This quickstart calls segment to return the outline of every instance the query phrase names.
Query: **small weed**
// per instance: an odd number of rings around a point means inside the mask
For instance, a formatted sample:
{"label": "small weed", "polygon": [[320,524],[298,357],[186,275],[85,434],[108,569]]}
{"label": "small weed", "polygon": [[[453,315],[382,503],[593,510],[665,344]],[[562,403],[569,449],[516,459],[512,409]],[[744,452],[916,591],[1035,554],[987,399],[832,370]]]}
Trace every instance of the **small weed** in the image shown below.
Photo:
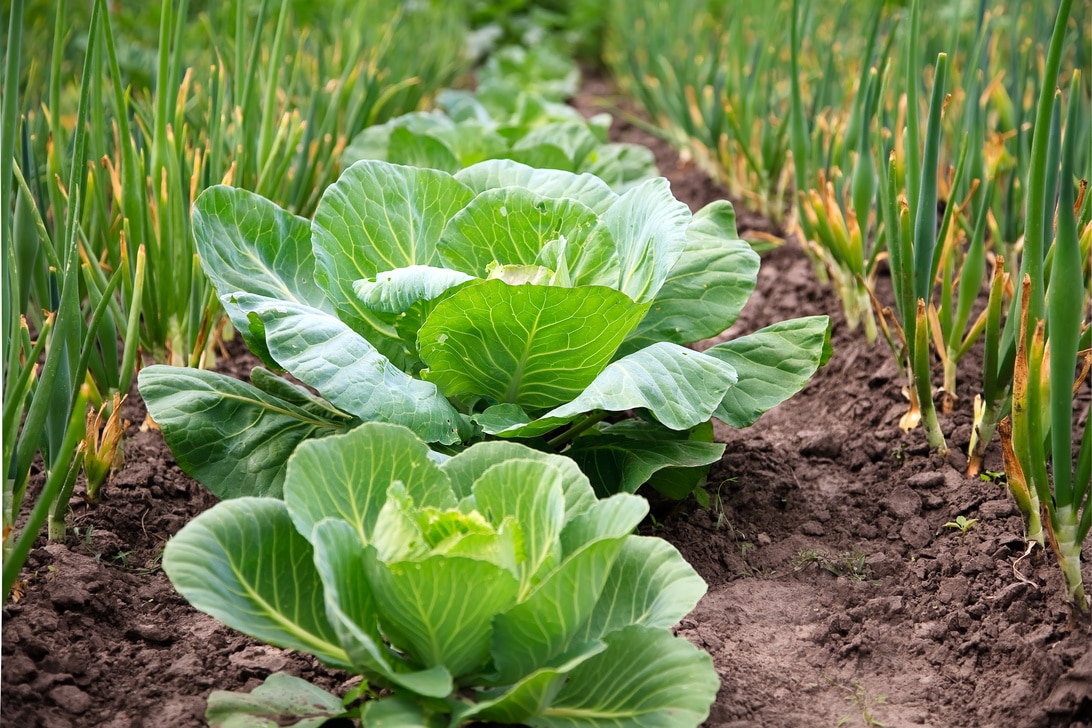
{"label": "small weed", "polygon": [[83,550],[90,555],[96,560],[101,560],[102,556],[101,551],[94,549],[92,540],[94,529],[94,525],[89,525],[81,532],[80,526],[73,526],[73,533],[82,544]]}
{"label": "small weed", "polygon": [[795,571],[801,571],[813,564],[837,576],[850,578],[859,581],[863,581],[871,579],[873,575],[866,562],[868,555],[859,549],[855,549],[836,555],[812,549],[802,549],[792,560],[792,564]]}
{"label": "small weed", "polygon": [[878,719],[875,713],[876,706],[886,705],[886,696],[881,694],[872,695],[858,680],[854,680],[850,685],[843,685],[832,682],[835,687],[850,691],[845,697],[846,702],[855,708],[857,712],[842,716],[835,725],[839,727],[856,725],[857,718],[867,728],[884,728],[885,724]]}
{"label": "small weed", "polygon": [[1004,485],[1007,481],[1005,472],[991,471],[987,470],[979,474],[979,477],[982,481]]}
{"label": "small weed", "polygon": [[79,526],[73,526],[73,533],[78,539],[82,541],[85,547],[90,548],[94,529],[94,525],[89,525],[81,534],[81,530]]}
{"label": "small weed", "polygon": [[716,514],[715,529],[720,530],[726,523],[731,533],[736,531],[728,519],[725,510],[722,495],[722,491],[725,485],[736,481],[736,477],[730,477],[721,481],[717,487],[714,495],[710,496],[709,492],[704,488],[699,487],[695,491],[695,498],[702,507],[712,510]]}
{"label": "small weed", "polygon": [[954,521],[950,521],[944,524],[944,527],[949,528],[960,530],[961,537],[964,536],[972,529],[979,519],[973,518],[969,519],[961,515],[956,517]]}
{"label": "small weed", "polygon": [[[136,567],[130,568],[126,565],[127,569],[136,574],[150,574],[161,570],[163,564],[161,564],[164,551],[162,547],[156,551],[155,555],[146,561],[144,566],[139,568]],[[126,563],[131,552],[122,552],[119,556],[125,555]]]}

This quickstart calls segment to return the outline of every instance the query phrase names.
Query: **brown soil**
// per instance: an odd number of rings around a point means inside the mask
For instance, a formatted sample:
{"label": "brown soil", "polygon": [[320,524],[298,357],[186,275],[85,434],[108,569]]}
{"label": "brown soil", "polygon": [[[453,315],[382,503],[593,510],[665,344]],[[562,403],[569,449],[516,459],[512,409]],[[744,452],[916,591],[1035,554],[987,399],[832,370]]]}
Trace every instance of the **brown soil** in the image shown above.
{"label": "brown soil", "polygon": [[[708,479],[712,508],[656,502],[656,519],[644,528],[674,543],[709,583],[709,593],[678,631],[712,654],[723,684],[706,725],[727,728],[869,726],[991,727],[1092,726],[1092,629],[1068,627],[1060,577],[1052,557],[1023,559],[1022,523],[1003,483],[961,476],[969,433],[972,361],[967,362],[959,412],[942,420],[954,453],[949,463],[928,454],[921,431],[903,433],[896,424],[905,407],[893,359],[883,343],[870,346],[843,325],[835,296],[815,282],[809,262],[794,244],[765,256],[757,291],[729,335],[736,336],[793,316],[824,313],[834,316],[834,357],[803,392],[743,431],[717,427],[727,453]],[[139,430],[145,410],[135,395],[127,403],[126,465],[105,490],[103,505],[90,508],[75,496],[69,539],[33,550],[23,576],[22,599],[3,608],[2,718],[5,725],[56,728],[68,726],[200,726],[209,691],[251,689],[272,671],[285,670],[339,693],[352,683],[346,675],[326,670],[309,656],[259,645],[187,606],[158,567],[163,544],[189,520],[216,499],[182,473],[157,432]],[[677,195],[696,207],[723,194],[655,138],[627,125],[617,124],[618,137],[652,146]],[[238,350],[226,370],[243,377],[255,360]],[[979,520],[965,535],[942,525],[960,515]],[[741,228],[775,233],[764,220],[741,216]],[[1001,471],[999,453],[991,449],[985,470]],[[592,94],[602,97],[608,89],[592,84]]]}

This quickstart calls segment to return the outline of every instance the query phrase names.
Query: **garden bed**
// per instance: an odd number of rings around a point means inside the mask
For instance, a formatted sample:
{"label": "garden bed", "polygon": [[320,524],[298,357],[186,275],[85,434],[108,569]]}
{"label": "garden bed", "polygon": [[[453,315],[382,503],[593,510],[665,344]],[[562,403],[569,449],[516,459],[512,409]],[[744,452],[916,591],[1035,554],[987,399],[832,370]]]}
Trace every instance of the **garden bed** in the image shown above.
{"label": "garden bed", "polygon": [[[757,291],[731,331],[733,337],[794,316],[829,313],[834,319],[834,356],[805,390],[746,430],[716,429],[728,451],[709,477],[710,508],[657,501],[645,529],[674,543],[709,583],[709,593],[678,631],[713,655],[722,685],[707,726],[1092,726],[1092,631],[1068,626],[1060,574],[1050,558],[1023,558],[1022,520],[1002,481],[963,478],[976,361],[966,361],[957,412],[941,420],[954,452],[947,463],[929,455],[921,431],[905,434],[896,425],[906,406],[894,360],[882,342],[869,347],[859,333],[846,331],[835,294],[816,283],[807,258],[793,242],[764,256]],[[103,504],[93,509],[74,498],[73,531],[66,543],[37,548],[29,558],[19,600],[4,607],[2,720],[19,726],[202,726],[205,700],[212,689],[251,689],[272,672],[284,670],[341,693],[352,684],[344,674],[328,671],[310,657],[257,644],[187,606],[157,566],[166,540],[216,499],[179,470],[158,432],[140,429],[146,411],[135,394],[126,402],[126,465],[105,489]],[[696,208],[723,194],[652,136],[618,123],[617,135],[652,146],[676,196]],[[236,346],[221,369],[242,377],[256,361]],[[740,212],[740,231],[772,232],[767,221]],[[588,108],[609,89],[593,81],[578,106]],[[961,515],[979,520],[965,533],[943,525]],[[987,474],[1002,470],[996,443],[984,463]]]}

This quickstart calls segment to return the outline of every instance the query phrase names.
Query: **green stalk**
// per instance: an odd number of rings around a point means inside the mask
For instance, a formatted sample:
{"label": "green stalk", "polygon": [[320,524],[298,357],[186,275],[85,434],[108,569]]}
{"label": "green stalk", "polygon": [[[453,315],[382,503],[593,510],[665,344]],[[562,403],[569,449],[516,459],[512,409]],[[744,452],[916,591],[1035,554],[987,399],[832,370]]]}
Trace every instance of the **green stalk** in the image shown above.
{"label": "green stalk", "polygon": [[[4,93],[0,101],[0,255],[3,261],[2,324],[7,357],[5,362],[3,444],[4,494],[8,493],[12,472],[15,430],[18,417],[10,416],[8,409],[15,400],[12,395],[23,390],[24,386],[12,386],[15,373],[29,374],[32,367],[29,362],[24,366],[20,366],[19,357],[21,347],[15,345],[21,338],[21,329],[27,326],[20,316],[22,309],[17,304],[19,282],[14,239],[13,202],[15,198],[11,186],[18,128],[18,86],[23,20],[23,0],[13,0],[10,8],[4,71]],[[4,527],[10,526],[8,522],[10,501],[5,497],[4,512]],[[19,411],[21,414],[23,398],[19,396]]]}
{"label": "green stalk", "polygon": [[56,500],[67,478],[70,468],[59,467],[60,463],[71,461],[84,434],[84,415],[88,400],[88,388],[84,385],[77,396],[72,409],[65,438],[57,454],[57,459],[30,514],[11,551],[3,562],[3,599],[5,603],[39,533],[49,515],[50,507]]}
{"label": "green stalk", "polygon": [[[1073,379],[1084,316],[1084,292],[1081,254],[1073,210],[1074,204],[1073,181],[1074,131],[1078,125],[1077,112],[1080,102],[1079,71],[1075,71],[1071,85],[1065,148],[1062,153],[1056,236],[1046,314],[1049,326],[1050,361],[1049,366],[1050,451],[1053,480],[1053,497],[1042,498],[1050,518],[1052,546],[1058,558],[1066,583],[1066,599],[1077,611],[1086,612],[1089,606],[1084,593],[1080,562],[1082,542],[1080,530],[1082,499],[1076,497],[1084,486],[1075,475],[1072,450],[1073,432]],[[1031,438],[1042,440],[1046,433],[1032,429]],[[1086,435],[1091,426],[1085,422]]]}
{"label": "green stalk", "polygon": [[[985,239],[988,205],[983,204],[977,217],[975,227],[960,272],[956,308],[948,339],[949,350],[956,349],[966,327],[981,288],[982,281],[985,274]],[[987,180],[985,187],[983,200],[988,200],[992,195],[993,185],[992,180]]]}
{"label": "green stalk", "polygon": [[[288,14],[288,0],[282,0],[278,14],[273,43],[270,49],[269,68],[270,74],[267,80],[266,91],[262,111],[261,127],[258,139],[258,155],[256,169],[258,173],[255,183],[261,178],[261,168],[271,157],[274,143],[273,134],[277,105],[278,84],[282,59],[282,48],[285,26]],[[260,34],[260,26],[257,33]]]}
{"label": "green stalk", "polygon": [[922,173],[915,211],[913,268],[915,277],[914,292],[916,298],[923,299],[927,306],[931,300],[933,284],[935,279],[934,254],[937,237],[936,219],[937,199],[937,176],[941,130],[940,125],[945,96],[945,85],[948,54],[940,53],[937,58],[934,81],[928,116],[924,150],[921,163]]}
{"label": "green stalk", "polygon": [[[39,332],[37,340],[25,357],[26,365],[19,369],[9,369],[3,407],[4,463],[9,463],[13,451],[21,415],[26,399],[31,390],[31,380],[35,370],[35,365],[44,349],[55,320],[51,317],[46,319],[43,329]],[[14,345],[17,338],[13,337],[10,344],[10,351],[18,353],[27,349]],[[24,319],[21,332],[29,339],[29,331]],[[17,370],[19,375],[12,376]]]}
{"label": "green stalk", "polygon": [[[938,244],[934,248],[931,269],[932,281],[940,280],[940,303],[936,307],[941,326],[942,341],[947,341],[953,326],[954,307],[953,303],[954,293],[954,274],[956,251],[954,244],[948,247],[948,241],[952,235],[952,224],[959,206],[954,191],[963,177],[969,146],[966,136],[960,147],[960,152],[953,179],[953,188],[945,205],[945,210],[937,237]],[[938,174],[943,172],[938,169]]]}
{"label": "green stalk", "polygon": [[548,445],[556,450],[560,450],[578,436],[605,419],[609,413],[603,410],[599,410],[591,413],[581,420],[573,424],[573,426],[557,436],[547,441]]}
{"label": "green stalk", "polygon": [[[65,246],[61,260],[63,266],[60,301],[56,320],[48,345],[41,376],[28,409],[17,447],[13,467],[12,512],[17,514],[25,493],[31,461],[42,443],[42,435],[46,433],[47,462],[55,463],[57,450],[65,438],[65,425],[69,420],[75,372],[71,364],[79,351],[82,325],[79,295],[79,277],[78,232],[87,149],[86,123],[91,85],[85,81],[82,85],[77,116],[73,161],[68,186],[69,197],[65,219]],[[93,6],[83,78],[90,78],[104,0],[97,0]]]}
{"label": "green stalk", "polygon": [[[911,1],[909,34],[906,43],[906,181],[905,188],[910,208],[914,210],[920,209],[918,196],[921,183],[923,165],[919,160],[920,146],[920,128],[918,102],[919,73],[922,67],[920,55],[921,41],[921,3],[917,0]],[[903,315],[908,321],[912,316],[908,309]]]}
{"label": "green stalk", "polygon": [[121,369],[121,378],[119,383],[118,390],[123,396],[128,393],[135,368],[138,352],[140,347],[139,326],[146,267],[146,254],[144,244],[137,249],[137,258],[134,277],[134,284],[124,343],[124,351]]}
{"label": "green stalk", "polygon": [[1028,325],[1034,327],[1034,322],[1044,317],[1044,285],[1043,263],[1046,245],[1043,234],[1046,227],[1047,193],[1053,194],[1053,190],[1047,190],[1047,172],[1050,119],[1052,114],[1052,104],[1057,83],[1067,24],[1073,0],[1061,0],[1048,52],[1042,80],[1042,90],[1037,103],[1027,181],[1024,250],[1020,266],[1021,279],[1027,274],[1031,279],[1032,300],[1026,302],[1029,312]]}
{"label": "green stalk", "polygon": [[[82,468],[86,455],[85,442],[79,442],[74,454],[65,458],[72,463],[68,468],[59,472],[65,472],[66,476],[61,487],[52,502],[52,507],[47,525],[47,536],[49,541],[57,543],[64,542],[66,535],[66,522],[69,503],[79,474]],[[88,385],[84,385],[84,389],[90,389]]]}
{"label": "green stalk", "polygon": [[[1034,475],[1026,465],[1032,463],[1030,439],[1034,428],[1031,423],[1032,412],[1037,405],[1033,394],[1038,385],[1036,378],[1037,371],[1027,331],[1028,312],[1026,307],[1021,310],[1012,384],[1011,415],[1011,432],[1002,432],[1003,439],[1007,436],[1012,454],[1006,453],[1006,473],[1010,482],[1023,484],[1024,496],[1029,502],[1029,507],[1024,512],[1028,525],[1028,538],[1042,546],[1046,543],[1039,517],[1040,494]],[[1031,276],[1024,276],[1021,284],[1024,301],[1030,296]]]}
{"label": "green stalk", "polygon": [[923,423],[930,448],[936,450],[943,457],[947,457],[948,448],[937,418],[935,405],[933,401],[930,374],[929,327],[926,316],[926,302],[919,298],[917,306],[914,350],[911,365],[911,376],[917,395]]}
{"label": "green stalk", "polygon": [[101,292],[99,300],[87,325],[87,332],[82,345],[76,370],[78,374],[85,371],[91,358],[98,335],[99,326],[101,322],[107,315],[110,303],[118,287],[125,272],[120,266],[111,277],[107,285]]}

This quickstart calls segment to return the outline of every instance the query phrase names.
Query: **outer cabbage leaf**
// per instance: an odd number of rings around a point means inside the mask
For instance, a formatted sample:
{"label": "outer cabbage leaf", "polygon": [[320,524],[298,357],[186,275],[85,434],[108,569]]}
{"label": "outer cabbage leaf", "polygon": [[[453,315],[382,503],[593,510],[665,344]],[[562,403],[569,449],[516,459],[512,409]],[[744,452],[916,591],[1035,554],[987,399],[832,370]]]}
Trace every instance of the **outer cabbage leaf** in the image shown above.
{"label": "outer cabbage leaf", "polygon": [[447,88],[440,91],[436,99],[437,106],[445,112],[455,123],[472,120],[483,122],[491,121],[497,117],[483,101],[479,94],[473,91]]}
{"label": "outer cabbage leaf", "polygon": [[431,716],[426,716],[424,707],[410,696],[404,695],[396,695],[369,701],[364,705],[360,716],[362,723],[370,728],[437,728],[438,724],[435,718]]}
{"label": "outer cabbage leaf", "polygon": [[[413,661],[426,668],[443,666],[457,679],[483,672],[489,664],[489,649],[493,617],[513,602],[519,587],[517,579],[505,569],[487,561],[463,557],[433,556],[417,561],[386,564],[376,558],[374,549],[369,548],[365,566],[368,581],[379,608],[381,627],[393,646],[410,656]],[[466,595],[456,604],[452,604],[452,595]]]}
{"label": "outer cabbage leaf", "polygon": [[736,371],[722,360],[673,344],[662,342],[612,362],[579,396],[543,415],[544,419],[569,417],[575,414],[596,410],[621,411],[645,407],[662,423],[671,429],[680,430],[688,429],[708,419],[736,382]]}
{"label": "outer cabbage leaf", "polygon": [[633,625],[606,635],[607,649],[583,662],[569,674],[569,680],[553,702],[540,716],[528,720],[528,724],[537,728],[677,728],[703,724],[719,687],[719,681],[710,656],[681,638],[674,637],[665,630]]}
{"label": "outer cabbage leaf", "polygon": [[480,721],[490,721],[509,724],[523,724],[546,709],[565,683],[568,674],[578,665],[606,648],[605,642],[585,644],[555,661],[556,665],[538,669],[511,685],[500,688],[478,691],[475,703],[458,702],[452,716],[451,725],[461,725],[469,718],[473,717]]}
{"label": "outer cabbage leaf", "polygon": [[365,573],[365,554],[360,540],[351,524],[331,517],[319,522],[310,534],[315,551],[315,566],[322,580],[328,617],[355,667],[373,680],[377,678],[388,686],[399,686],[428,697],[443,698],[453,690],[452,677],[442,665],[427,670],[415,671],[399,656],[394,654],[386,647],[379,629],[377,603],[368,585],[361,583],[361,575]]}
{"label": "outer cabbage leaf", "polygon": [[341,668],[352,667],[346,653],[339,643],[336,631],[327,619],[321,580],[314,568],[312,545],[294,529],[283,501],[267,498],[241,498],[221,503],[197,517],[167,543],[162,566],[176,588],[193,605],[238,631],[274,645],[310,652],[329,664]]}
{"label": "outer cabbage leaf", "polygon": [[715,201],[696,213],[687,229],[685,249],[657,294],[649,313],[620,349],[627,354],[659,341],[685,344],[718,335],[730,327],[754,290],[759,268],[759,257],[747,242],[739,239],[736,230],[734,208],[726,201]]}
{"label": "outer cabbage leaf", "polygon": [[583,160],[582,170],[594,174],[606,182],[615,190],[624,193],[644,180],[659,176],[654,154],[646,147],[640,145],[624,143],[620,144],[602,144],[591,151]]}
{"label": "outer cabbage leaf", "polygon": [[334,308],[326,302],[326,295],[315,279],[315,259],[312,251],[310,222],[284,210],[262,196],[245,190],[218,185],[206,189],[196,200],[193,207],[193,235],[203,269],[220,295],[240,291],[298,303],[331,312]]}
{"label": "outer cabbage leaf", "polygon": [[725,444],[673,439],[651,440],[635,439],[621,435],[601,434],[577,438],[566,454],[574,459],[588,475],[598,495],[606,495],[617,492],[633,493],[658,472],[671,468],[699,468],[719,461],[725,449]]}
{"label": "outer cabbage leaf", "polygon": [[532,130],[514,144],[513,149],[524,149],[546,144],[554,146],[562,150],[567,158],[577,165],[600,145],[600,141],[589,128],[586,122],[582,121],[555,122],[543,125]]}
{"label": "outer cabbage leaf", "polygon": [[211,728],[267,728],[271,726],[290,725],[296,728],[318,728],[346,713],[340,699],[302,679],[283,673],[273,673],[263,683],[247,694],[224,691],[215,691],[210,694],[205,717]]}
{"label": "outer cabbage leaf", "polygon": [[262,322],[270,352],[278,363],[306,384],[316,389],[338,407],[366,421],[382,421],[405,425],[427,441],[453,443],[460,439],[459,428],[464,426],[462,417],[431,383],[418,380],[401,371],[379,353],[369,342],[335,317],[305,306],[241,294],[234,299],[241,309]]}
{"label": "outer cabbage leaf", "polygon": [[707,350],[706,354],[731,364],[738,371],[739,381],[727,394],[714,413],[717,418],[734,427],[746,427],[754,423],[762,414],[800,391],[829,356],[830,323],[827,316],[815,316],[780,322],[750,335],[717,345]]}
{"label": "outer cabbage leaf", "polygon": [[[217,373],[194,369],[156,365],[144,368],[139,374],[139,387],[150,414],[160,427],[180,467],[220,498],[233,498],[247,495],[280,497],[284,480],[285,464],[302,441],[344,431],[353,422],[352,418],[310,398],[308,393],[278,378],[279,391],[272,394],[255,386]],[[296,390],[294,400],[284,398]]]}
{"label": "outer cabbage leaf", "polygon": [[404,127],[391,130],[385,155],[381,157],[375,157],[395,164],[440,170],[449,173],[457,171],[462,165],[453,150],[442,140],[427,133],[416,133]]}
{"label": "outer cabbage leaf", "polygon": [[522,147],[508,151],[501,157],[535,168],[560,170],[572,172],[576,172],[576,166],[560,147],[550,144],[537,144],[539,145]]}
{"label": "outer cabbage leaf", "polygon": [[562,533],[563,560],[543,578],[527,598],[496,617],[494,625],[493,652],[499,684],[511,683],[545,665],[571,647],[573,639],[590,616],[599,599],[615,558],[625,540],[648,511],[647,503],[642,499],[622,493],[597,503],[568,523]]}
{"label": "outer cabbage leaf", "polygon": [[421,135],[453,127],[455,123],[446,115],[437,111],[407,113],[380,125],[368,126],[354,138],[342,153],[341,163],[344,169],[359,161],[365,159],[390,161],[387,156],[392,133],[397,129],[404,129],[414,134]]}
{"label": "outer cabbage leaf", "polygon": [[592,614],[576,639],[584,641],[592,641],[617,630],[636,624],[667,629],[673,626],[694,609],[707,590],[705,582],[670,543],[658,538],[632,536],[626,540],[613,565],[610,575]]}
{"label": "outer cabbage leaf", "polygon": [[465,286],[437,304],[419,331],[420,356],[430,368],[422,374],[441,388],[447,396],[477,395],[530,408],[547,408],[573,399],[602,371],[627,333],[643,316],[647,308],[633,303],[626,295],[607,287],[590,286],[571,289],[531,285],[511,286],[497,279]]}
{"label": "outer cabbage leaf", "polygon": [[436,132],[432,135],[442,141],[454,152],[458,162],[456,170],[488,159],[499,158],[509,149],[509,141],[497,132],[495,122],[464,121],[449,129]]}
{"label": "outer cabbage leaf", "polygon": [[572,414],[566,417],[544,417],[534,418],[516,404],[504,403],[487,407],[484,411],[472,415],[471,419],[487,434],[507,438],[533,438],[541,436],[570,423],[581,417],[582,413]]}
{"label": "outer cabbage leaf", "polygon": [[[282,209],[272,202],[252,192],[218,185],[208,189],[195,200],[193,212],[193,236],[202,268],[220,294],[242,291],[300,303],[332,312],[334,307],[327,301],[325,292],[315,280],[314,259],[311,244],[310,222]],[[267,349],[261,330],[251,330],[245,315],[228,300],[222,303],[232,323],[242,334],[248,346],[268,366],[277,367]]]}

